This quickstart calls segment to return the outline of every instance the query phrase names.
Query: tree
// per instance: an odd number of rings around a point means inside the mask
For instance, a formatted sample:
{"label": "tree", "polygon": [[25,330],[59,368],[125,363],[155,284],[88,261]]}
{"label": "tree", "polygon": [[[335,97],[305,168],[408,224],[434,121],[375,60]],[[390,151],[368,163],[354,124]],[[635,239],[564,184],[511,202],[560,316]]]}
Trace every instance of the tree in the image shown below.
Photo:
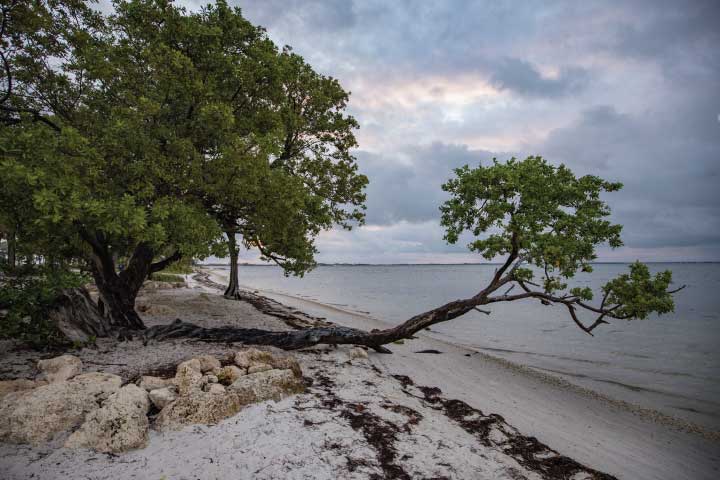
{"label": "tree", "polygon": [[[532,300],[564,308],[576,325],[591,336],[596,328],[610,320],[627,320],[644,319],[653,313],[664,314],[674,310],[672,295],[680,289],[671,290],[672,273],[665,271],[652,276],[647,266],[638,262],[631,264],[629,272],[609,281],[602,287],[600,303],[592,304],[593,292],[588,288],[568,288],[567,281],[579,271],[591,272],[597,246],[606,243],[613,248],[621,246],[621,226],[606,220],[611,211],[600,195],[618,190],[623,186],[591,175],[576,177],[565,165],[553,166],[539,156],[520,161],[512,159],[502,164],[494,160],[491,166],[471,169],[467,166],[455,170],[456,176],[442,186],[451,196],[441,208],[443,225],[446,229],[445,240],[455,244],[465,232],[474,238],[467,247],[489,260],[501,257],[504,261],[488,284],[472,297],[453,301],[415,316],[393,328],[368,332],[346,327],[324,327],[292,332],[275,332],[227,327],[206,329],[179,321],[168,326],[152,327],[146,337],[161,339],[188,336],[214,341],[243,341],[247,343],[268,344],[288,349],[302,348],[320,343],[365,345],[383,352],[389,351],[382,345],[411,336],[432,325],[451,320],[474,310],[490,314],[484,307],[501,302]],[[593,316],[589,323],[581,318],[580,311]]]}
{"label": "tree", "polygon": [[3,105],[5,127],[1,133],[4,145],[18,154],[5,159],[10,172],[24,168],[27,189],[37,214],[30,221],[46,232],[60,232],[73,254],[88,261],[100,294],[100,304],[114,327],[143,328],[143,322],[134,310],[134,300],[146,276],[183,256],[201,256],[210,253],[221,232],[191,189],[204,162],[203,146],[212,140],[212,129],[223,123],[211,104],[192,107],[203,100],[202,77],[181,54],[182,46],[174,42],[178,33],[195,27],[180,10],[167,2],[142,1],[116,2],[116,15],[104,18],[80,0],[19,2],[10,13],[10,35],[3,39],[8,53],[8,99]]}
{"label": "tree", "polygon": [[[267,103],[257,102],[257,90],[246,89],[243,95],[256,95],[244,101],[239,114],[251,119],[263,118],[266,135],[256,141],[255,149],[235,149],[226,152],[216,161],[224,167],[213,166],[215,181],[210,181],[212,192],[208,203],[226,234],[230,259],[230,279],[224,296],[233,297],[238,293],[238,234],[246,248],[256,247],[264,260],[271,261],[282,267],[286,273],[301,275],[315,265],[314,239],[320,231],[338,225],[350,230],[352,222],[362,223],[367,178],[357,172],[358,168],[350,150],[358,145],[352,131],[359,126],[353,117],[345,114],[348,96],[336,79],[317,73],[299,56],[286,47],[281,54],[275,57],[270,80],[263,83],[266,88],[263,93],[271,98],[272,112],[267,111]],[[274,129],[267,131],[268,118],[272,118]]]}

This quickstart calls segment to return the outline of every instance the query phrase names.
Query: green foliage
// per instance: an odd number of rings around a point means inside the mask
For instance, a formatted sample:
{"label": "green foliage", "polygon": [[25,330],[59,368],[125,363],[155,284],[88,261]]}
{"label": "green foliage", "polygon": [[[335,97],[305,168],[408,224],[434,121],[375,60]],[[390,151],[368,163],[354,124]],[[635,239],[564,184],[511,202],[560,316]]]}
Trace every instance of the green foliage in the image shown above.
{"label": "green foliage", "polygon": [[668,270],[659,273],[652,277],[647,266],[638,261],[630,265],[630,270],[629,274],[623,274],[603,285],[603,292],[608,295],[605,303],[611,305],[620,305],[614,313],[617,317],[646,319],[650,313],[664,314],[674,312],[674,302],[671,294],[668,289],[672,281],[672,272]]}
{"label": "green foliage", "polygon": [[173,283],[184,283],[184,279],[182,276],[173,274],[165,273],[154,273],[150,275],[150,280],[162,282]]}
{"label": "green foliage", "polygon": [[[584,302],[594,299],[592,290],[586,287],[569,289],[566,280],[573,277],[577,271],[592,272],[591,262],[596,259],[596,247],[603,243],[615,248],[622,245],[620,234],[622,227],[609,221],[610,209],[601,198],[602,193],[618,191],[623,185],[609,182],[592,175],[577,177],[565,165],[555,166],[540,157],[529,157],[524,160],[511,159],[504,163],[493,160],[492,166],[472,168],[465,166],[455,170],[456,176],[442,186],[452,197],[441,206],[442,224],[446,229],[445,240],[455,244],[466,231],[474,237],[467,247],[489,260],[505,256],[508,260],[508,281],[520,283],[525,293],[518,298],[534,297],[546,301],[563,303],[572,309],[578,307],[588,308]],[[604,299],[601,306],[593,311],[604,316],[627,319],[645,318],[651,313],[663,314],[674,310],[672,292],[668,291],[672,278],[670,270],[651,276],[646,265],[636,263],[631,265],[629,274],[624,274],[603,286]],[[532,291],[529,286],[541,286],[542,292]]]}
{"label": "green foliage", "polygon": [[54,324],[48,320],[47,312],[62,289],[80,287],[90,280],[85,276],[71,271],[40,268],[34,268],[19,272],[13,272],[13,276],[0,276],[0,309],[6,310],[5,314],[0,314],[0,339],[16,339],[24,342],[35,348],[58,346],[66,342],[63,335],[59,332]]}
{"label": "green foliage", "polygon": [[9,187],[0,194],[0,223],[18,231],[19,243],[32,251],[49,256],[90,259],[99,252],[129,258],[138,244],[150,246],[154,253],[180,251],[186,258],[225,254],[222,230],[240,234],[246,245],[260,246],[264,256],[281,264],[288,272],[301,273],[314,264],[314,239],[320,230],[361,220],[366,178],[359,174],[350,150],[357,145],[353,133],[357,121],[344,113],[348,96],[336,80],[319,74],[290,50],[279,51],[262,28],[252,25],[223,0],[190,13],[166,0],[116,0],[114,16],[103,16],[81,0],[44,0],[22,3],[10,12],[9,34],[1,41],[9,46],[13,89],[7,102],[13,118],[0,120],[1,182]]}
{"label": "green foliage", "polygon": [[175,274],[180,274],[185,275],[193,273],[194,270],[190,259],[181,259],[180,261],[172,263],[167,267],[162,270],[162,273]]}

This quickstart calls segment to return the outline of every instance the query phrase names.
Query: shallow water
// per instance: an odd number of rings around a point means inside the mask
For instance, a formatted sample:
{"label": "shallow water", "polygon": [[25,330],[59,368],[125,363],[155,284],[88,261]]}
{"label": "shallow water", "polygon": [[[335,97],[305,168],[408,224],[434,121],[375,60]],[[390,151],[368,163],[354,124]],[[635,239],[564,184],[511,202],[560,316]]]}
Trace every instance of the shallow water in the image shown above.
{"label": "shallow water", "polygon": [[[720,264],[673,264],[650,264],[652,271],[672,269],[676,286],[686,284],[687,288],[676,294],[676,313],[639,321],[616,321],[598,328],[593,338],[576,327],[563,308],[543,305],[531,300],[494,305],[490,316],[472,312],[459,319],[432,327],[433,335],[545,371],[560,375],[573,382],[618,398],[680,416],[717,428],[720,424],[720,294]],[[240,283],[263,290],[292,295],[362,313],[396,324],[413,315],[455,299],[472,295],[488,282],[497,266],[490,265],[394,265],[390,266],[320,266],[301,279],[284,277],[279,267],[240,266]],[[628,270],[626,264],[596,264],[594,273],[579,275],[573,284],[592,287],[596,290],[609,279]]]}

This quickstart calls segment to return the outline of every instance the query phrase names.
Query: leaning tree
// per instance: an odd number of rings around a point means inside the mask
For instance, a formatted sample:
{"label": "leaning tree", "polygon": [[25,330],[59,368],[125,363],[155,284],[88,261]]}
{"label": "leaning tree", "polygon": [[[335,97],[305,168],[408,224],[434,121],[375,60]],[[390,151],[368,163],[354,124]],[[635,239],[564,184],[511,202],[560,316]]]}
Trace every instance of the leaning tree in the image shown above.
{"label": "leaning tree", "polygon": [[451,320],[474,310],[490,314],[489,308],[499,302],[532,301],[565,309],[572,321],[589,335],[598,327],[611,321],[643,319],[654,313],[663,314],[674,310],[672,294],[680,289],[670,289],[672,276],[669,270],[651,276],[647,266],[638,262],[631,264],[628,272],[606,283],[599,293],[600,300],[593,303],[594,293],[589,287],[569,289],[568,282],[578,271],[591,272],[598,245],[607,244],[614,249],[621,246],[621,226],[607,221],[611,211],[600,194],[619,190],[623,186],[592,175],[577,177],[565,165],[555,166],[540,157],[530,157],[521,161],[513,159],[503,163],[494,160],[491,166],[473,168],[466,166],[455,170],[455,176],[442,186],[451,195],[441,208],[443,225],[446,229],[445,239],[450,243],[457,243],[464,233],[474,238],[467,247],[488,260],[504,258],[491,280],[472,297],[456,300],[415,316],[393,328],[368,332],[352,328],[335,326],[288,332],[275,332],[227,327],[205,329],[179,320],[170,325],[153,327],[146,332],[146,337],[160,339],[189,336],[210,341],[231,341],[272,345],[287,349],[297,349],[321,343],[365,345],[381,352],[389,352],[383,345],[413,336],[417,332],[435,324]]}

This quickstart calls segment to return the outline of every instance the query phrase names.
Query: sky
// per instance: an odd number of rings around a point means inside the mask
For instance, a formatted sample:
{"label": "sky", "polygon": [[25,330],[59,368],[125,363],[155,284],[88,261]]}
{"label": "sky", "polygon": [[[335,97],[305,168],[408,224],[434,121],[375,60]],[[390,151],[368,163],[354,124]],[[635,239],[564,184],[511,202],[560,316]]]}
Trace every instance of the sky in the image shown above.
{"label": "sky", "polygon": [[[440,187],[456,167],[539,154],[556,164],[565,163],[578,175],[593,174],[625,184],[623,191],[605,196],[613,211],[612,221],[623,224],[624,247],[613,251],[603,246],[599,250],[600,261],[720,261],[720,1],[521,1],[286,0],[232,1],[251,22],[264,26],[277,45],[290,45],[321,73],[338,78],[345,89],[352,92],[348,110],[359,122],[357,159],[361,172],[369,176],[366,225],[349,231],[331,230],[318,237],[318,262],[377,263],[446,263],[483,261],[478,255],[469,253],[463,242],[451,246],[444,243],[438,207],[446,198]],[[251,261],[258,255],[245,251],[242,260]],[[188,0],[181,3],[195,9],[201,3]]]}

